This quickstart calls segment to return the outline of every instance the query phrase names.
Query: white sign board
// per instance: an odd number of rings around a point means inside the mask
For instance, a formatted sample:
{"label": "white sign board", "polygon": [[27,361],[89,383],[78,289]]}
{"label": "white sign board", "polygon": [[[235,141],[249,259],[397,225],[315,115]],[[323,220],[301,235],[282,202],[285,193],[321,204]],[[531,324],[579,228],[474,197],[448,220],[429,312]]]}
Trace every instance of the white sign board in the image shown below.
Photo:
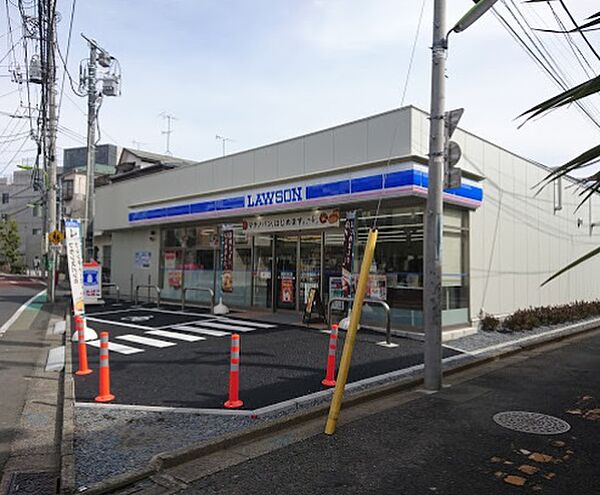
{"label": "white sign board", "polygon": [[65,240],[67,255],[68,266],[74,314],[77,316],[83,315],[85,310],[84,306],[83,275],[83,266],[80,229],[80,220],[65,220]]}
{"label": "white sign board", "polygon": [[244,231],[249,234],[268,232],[320,229],[339,226],[339,222],[340,214],[338,209],[331,209],[329,210],[303,211],[291,214],[279,215],[272,215],[261,217],[256,217],[244,219],[243,224]]}
{"label": "white sign board", "polygon": [[83,291],[85,304],[95,304],[102,303],[101,296],[102,296],[101,277],[101,265],[95,261],[83,264]]}
{"label": "white sign board", "polygon": [[151,265],[151,251],[135,251],[134,258],[135,268],[145,269],[149,269]]}

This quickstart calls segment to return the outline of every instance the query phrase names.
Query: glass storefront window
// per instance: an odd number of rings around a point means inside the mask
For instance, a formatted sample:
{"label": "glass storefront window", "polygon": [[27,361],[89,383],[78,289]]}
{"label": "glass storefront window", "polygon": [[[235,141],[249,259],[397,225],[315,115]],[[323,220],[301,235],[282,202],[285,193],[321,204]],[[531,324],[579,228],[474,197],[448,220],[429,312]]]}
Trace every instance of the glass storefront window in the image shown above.
{"label": "glass storefront window", "polygon": [[273,236],[266,234],[258,234],[254,236],[254,253],[253,280],[254,291],[253,298],[253,304],[257,306],[268,308],[272,306],[271,292],[272,286],[272,266]]}

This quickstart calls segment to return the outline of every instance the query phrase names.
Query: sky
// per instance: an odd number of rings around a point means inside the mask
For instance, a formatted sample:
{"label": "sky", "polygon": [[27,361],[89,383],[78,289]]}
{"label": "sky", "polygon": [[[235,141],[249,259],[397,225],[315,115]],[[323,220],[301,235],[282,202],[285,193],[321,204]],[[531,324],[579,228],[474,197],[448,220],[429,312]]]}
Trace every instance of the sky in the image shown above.
{"label": "sky", "polygon": [[[80,33],[93,38],[119,60],[122,71],[122,96],[105,98],[100,113],[102,141],[162,153],[166,151],[163,111],[174,116],[171,150],[175,156],[199,161],[221,155],[221,142],[215,138],[216,134],[232,139],[226,143],[227,153],[245,150],[400,107],[411,53],[423,0],[166,0],[78,0],[76,6],[67,68],[77,81],[80,61],[87,56],[87,46]],[[558,91],[489,12],[467,31],[450,37],[447,73],[447,108],[466,108],[460,126],[521,155],[555,166],[598,143],[598,129],[574,108],[558,110],[519,129],[519,114]],[[433,0],[425,0],[425,8],[404,103],[428,110],[430,95],[430,53]],[[62,148],[85,145],[86,100],[75,95],[66,83],[59,124],[70,131],[59,133],[58,146]],[[0,112],[0,169],[4,175],[32,157],[33,141],[16,154],[21,142],[6,142],[1,131],[12,122]],[[539,33],[574,84],[585,78],[561,35]],[[0,63],[0,111],[12,113],[26,94],[10,81],[6,60]],[[517,2],[535,27],[555,26],[546,3],[530,5]],[[72,0],[57,0],[60,13],[59,44],[65,54]],[[599,10],[594,0],[566,0],[575,17],[581,20]],[[448,0],[448,26],[453,25],[472,4],[470,0]],[[4,5],[0,12],[0,59],[8,51],[7,18]],[[13,33],[19,33],[18,11],[10,5]],[[595,72],[600,70],[600,62],[584,51]],[[510,17],[502,4],[518,0],[499,0],[499,11]],[[600,37],[594,34],[589,37],[600,48]],[[589,99],[600,107],[599,96]]]}

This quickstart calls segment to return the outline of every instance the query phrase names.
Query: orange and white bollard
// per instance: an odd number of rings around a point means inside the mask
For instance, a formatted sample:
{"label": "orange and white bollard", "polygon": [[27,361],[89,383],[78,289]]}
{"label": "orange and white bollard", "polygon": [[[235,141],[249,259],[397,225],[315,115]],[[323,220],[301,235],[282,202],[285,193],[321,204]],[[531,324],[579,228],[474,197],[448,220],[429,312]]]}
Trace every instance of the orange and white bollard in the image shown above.
{"label": "orange and white bollard", "polygon": [[100,342],[99,385],[99,394],[95,399],[96,402],[109,402],[115,399],[115,396],[110,393],[110,379],[109,356],[109,350],[108,346],[109,336],[108,332],[100,332]]}
{"label": "orange and white bollard", "polygon": [[338,324],[332,324],[329,340],[328,352],[327,365],[326,376],[321,383],[326,386],[336,386],[335,373],[336,359],[336,355],[338,332]]}
{"label": "orange and white bollard", "polygon": [[224,404],[225,407],[231,409],[243,406],[243,401],[239,399],[239,383],[240,349],[240,338],[239,334],[233,334],[231,337],[230,366],[229,397],[229,398]]}
{"label": "orange and white bollard", "polygon": [[85,329],[84,320],[82,316],[77,315],[75,318],[75,329],[77,333],[78,339],[79,369],[74,373],[77,375],[87,375],[93,372],[88,366],[87,351],[85,340],[85,335],[84,333]]}

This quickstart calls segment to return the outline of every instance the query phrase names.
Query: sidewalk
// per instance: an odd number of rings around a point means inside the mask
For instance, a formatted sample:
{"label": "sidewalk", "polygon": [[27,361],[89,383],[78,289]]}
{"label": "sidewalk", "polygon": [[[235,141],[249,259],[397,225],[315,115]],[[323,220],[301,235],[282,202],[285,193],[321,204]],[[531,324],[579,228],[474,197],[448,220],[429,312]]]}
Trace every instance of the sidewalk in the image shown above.
{"label": "sidewalk", "polygon": [[[598,441],[600,421],[600,333],[593,333],[553,345],[550,349],[531,351],[470,371],[471,377],[436,394],[415,393],[413,398],[398,399],[390,408],[350,422],[350,411],[342,414],[342,421],[335,436],[329,438],[317,430],[295,444],[284,438],[272,439],[269,451],[250,445],[229,452],[222,464],[230,467],[208,476],[202,474],[218,471],[219,459],[201,459],[169,470],[162,478],[171,480],[173,488],[160,491],[157,486],[146,485],[139,493],[224,494],[257,494],[261,493],[296,494],[431,494],[598,493],[600,489],[600,445]],[[523,433],[504,428],[494,422],[493,416],[500,412],[517,410],[548,414],[568,422],[571,429],[565,433],[550,435]]]}
{"label": "sidewalk", "polygon": [[49,333],[55,321],[63,318],[64,303],[48,304],[44,295],[28,306],[10,326],[0,340],[0,367],[1,371],[0,394],[0,494],[22,493],[51,494],[55,492],[59,470],[59,436],[61,417],[59,398],[61,382],[61,373],[44,371],[47,355],[51,346],[59,345],[60,337]]}

